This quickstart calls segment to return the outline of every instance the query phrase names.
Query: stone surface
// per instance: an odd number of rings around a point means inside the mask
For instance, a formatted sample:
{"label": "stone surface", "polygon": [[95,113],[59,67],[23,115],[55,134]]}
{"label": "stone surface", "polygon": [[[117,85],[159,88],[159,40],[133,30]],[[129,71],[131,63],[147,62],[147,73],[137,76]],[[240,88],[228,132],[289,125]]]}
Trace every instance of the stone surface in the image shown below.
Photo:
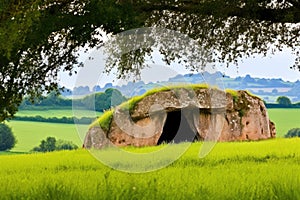
{"label": "stone surface", "polygon": [[245,91],[236,91],[235,95],[215,89],[190,89],[181,88],[168,91],[163,91],[147,96],[137,103],[131,111],[124,109],[116,108],[108,131],[104,132],[100,127],[94,127],[89,130],[84,141],[85,148],[101,148],[110,144],[121,146],[146,146],[157,145],[158,143],[175,141],[176,142],[198,140],[236,141],[251,140],[256,140],[272,138],[276,136],[275,124],[269,120],[266,108],[263,102],[260,98],[249,94]]}

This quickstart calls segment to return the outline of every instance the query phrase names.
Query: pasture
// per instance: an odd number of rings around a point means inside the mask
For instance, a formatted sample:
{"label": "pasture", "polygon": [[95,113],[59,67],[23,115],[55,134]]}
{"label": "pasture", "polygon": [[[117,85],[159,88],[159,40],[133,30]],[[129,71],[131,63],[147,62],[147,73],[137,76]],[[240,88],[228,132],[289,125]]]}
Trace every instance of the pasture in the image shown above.
{"label": "pasture", "polygon": [[[7,123],[11,127],[13,132],[17,139],[17,145],[11,150],[17,152],[28,152],[34,147],[39,145],[41,140],[45,139],[50,136],[55,137],[59,139],[71,141],[79,146],[82,146],[82,141],[84,137],[84,130],[87,130],[88,125],[77,125],[77,127],[73,124],[48,123],[39,122],[17,121],[11,121]],[[78,132],[77,128],[80,129]]]}
{"label": "pasture", "polygon": [[[299,172],[300,156],[300,139],[278,139],[256,142],[222,143],[217,144],[210,154],[201,160],[198,156],[202,143],[193,143],[181,158],[167,167],[157,171],[139,174],[124,173],[110,168],[100,163],[87,150],[68,151],[40,154],[0,156],[0,185],[1,199],[111,199],[239,199],[300,199],[300,176]],[[143,148],[143,152],[154,151],[165,146]],[[130,151],[140,151],[141,149],[130,148]],[[110,150],[106,150],[109,155]],[[172,146],[176,148],[177,144]]]}
{"label": "pasture", "polygon": [[284,136],[288,131],[289,130],[293,128],[300,128],[300,109],[295,109],[297,108],[290,109],[286,108],[284,109],[268,109],[268,113],[271,120],[272,121],[275,123],[276,129],[277,134],[276,137],[284,137]]}

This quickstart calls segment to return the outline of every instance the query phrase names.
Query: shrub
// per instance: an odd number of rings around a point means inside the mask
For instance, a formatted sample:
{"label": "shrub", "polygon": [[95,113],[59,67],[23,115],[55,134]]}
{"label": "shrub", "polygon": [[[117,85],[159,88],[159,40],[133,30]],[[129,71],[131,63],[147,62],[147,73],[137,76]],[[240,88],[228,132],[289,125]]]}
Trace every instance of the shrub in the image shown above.
{"label": "shrub", "polygon": [[16,142],[15,136],[13,134],[10,128],[6,124],[0,123],[0,151],[4,151],[12,149],[15,146]]}
{"label": "shrub", "polygon": [[300,137],[300,128],[292,128],[294,129],[290,129],[285,136],[287,138],[296,137]]}
{"label": "shrub", "polygon": [[78,149],[78,146],[70,141],[58,140],[56,143],[56,149],[54,149],[58,151],[61,150],[69,150]]}
{"label": "shrub", "polygon": [[37,152],[49,152],[63,150],[69,150],[78,149],[78,146],[73,143],[69,141],[60,140],[56,140],[56,138],[52,137],[47,137],[46,140],[42,140],[39,146],[32,149],[32,151]]}

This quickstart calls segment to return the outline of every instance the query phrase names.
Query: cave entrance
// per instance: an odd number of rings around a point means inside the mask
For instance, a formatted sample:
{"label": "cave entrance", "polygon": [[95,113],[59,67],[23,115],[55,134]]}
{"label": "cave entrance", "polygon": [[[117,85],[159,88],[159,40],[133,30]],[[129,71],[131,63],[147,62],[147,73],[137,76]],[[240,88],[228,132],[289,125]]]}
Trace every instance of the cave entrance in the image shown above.
{"label": "cave entrance", "polygon": [[[176,111],[168,112],[167,115],[166,121],[164,125],[162,133],[157,143],[158,145],[164,143],[168,143],[172,142],[176,143],[185,142],[191,142],[197,139],[197,134],[195,127],[194,129],[189,125],[187,117],[180,111],[182,110],[180,110]],[[192,120],[194,119],[189,119]]]}

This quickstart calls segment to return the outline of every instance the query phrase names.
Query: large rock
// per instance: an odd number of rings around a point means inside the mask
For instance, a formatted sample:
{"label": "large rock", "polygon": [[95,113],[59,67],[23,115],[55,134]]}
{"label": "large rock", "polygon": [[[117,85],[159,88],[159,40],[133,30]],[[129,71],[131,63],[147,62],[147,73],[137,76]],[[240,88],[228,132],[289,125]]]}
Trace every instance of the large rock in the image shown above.
{"label": "large rock", "polygon": [[225,92],[215,89],[199,88],[194,90],[185,88],[172,89],[172,90],[156,92],[143,98],[134,105],[130,110],[123,106],[116,108],[108,130],[96,126],[90,129],[87,134],[83,145],[88,148],[101,148],[110,144],[121,146],[133,145],[134,146],[148,146],[160,144],[166,142],[175,142],[201,140],[235,141],[267,139],[275,137],[276,133],[275,126],[269,119],[265,105],[261,99],[252,95],[245,91],[237,91]]}

